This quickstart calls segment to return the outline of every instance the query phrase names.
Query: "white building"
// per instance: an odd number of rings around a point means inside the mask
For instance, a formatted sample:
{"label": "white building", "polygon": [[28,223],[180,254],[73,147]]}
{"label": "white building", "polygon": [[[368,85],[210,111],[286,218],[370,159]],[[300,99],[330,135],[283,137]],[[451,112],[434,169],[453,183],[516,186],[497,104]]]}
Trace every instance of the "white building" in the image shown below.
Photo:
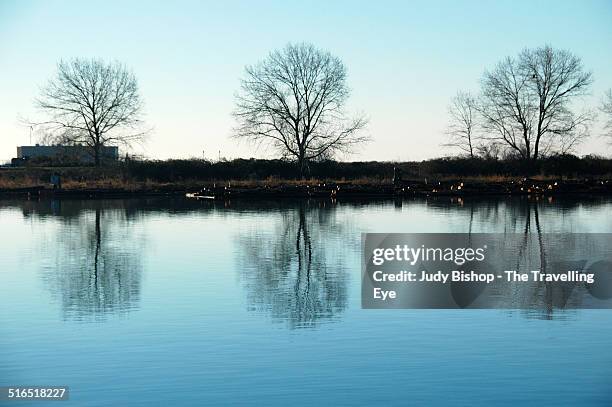
{"label": "white building", "polygon": [[[17,158],[20,160],[29,160],[39,158],[44,158],[58,160],[75,161],[83,163],[94,163],[95,160],[93,151],[91,147],[78,145],[72,146],[64,146],[58,145],[52,146],[37,145],[33,146],[17,146]],[[104,146],[100,148],[100,161],[117,161],[119,156],[118,146]]]}

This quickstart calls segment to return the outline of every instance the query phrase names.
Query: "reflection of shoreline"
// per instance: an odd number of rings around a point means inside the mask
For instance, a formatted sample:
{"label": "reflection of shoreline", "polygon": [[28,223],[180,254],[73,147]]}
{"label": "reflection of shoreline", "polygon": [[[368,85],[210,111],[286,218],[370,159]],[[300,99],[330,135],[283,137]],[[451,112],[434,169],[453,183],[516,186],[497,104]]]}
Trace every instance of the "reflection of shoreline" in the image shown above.
{"label": "reflection of shoreline", "polygon": [[[61,217],[66,218],[77,215],[82,211],[98,208],[120,210],[130,219],[148,213],[162,212],[179,213],[222,209],[229,211],[256,210],[269,210],[293,208],[301,204],[329,206],[334,204],[333,200],[326,198],[290,199],[222,200],[199,200],[187,199],[183,196],[153,196],[131,197],[112,199],[0,199],[0,208],[19,208],[25,216],[39,216],[43,217],[58,214],[54,208],[61,206]],[[486,219],[493,221],[504,221],[511,225],[513,220],[500,218],[504,209],[510,215],[519,208],[518,212],[524,212],[525,205],[536,205],[542,210],[549,208],[562,211],[568,211],[579,207],[586,208],[612,203],[612,197],[601,195],[564,195],[556,197],[525,196],[472,196],[468,197],[454,196],[406,197],[399,199],[370,197],[347,200],[335,200],[339,205],[350,207],[361,207],[376,205],[402,207],[402,205],[423,204],[429,208],[442,210],[449,209],[479,211],[480,220]]]}

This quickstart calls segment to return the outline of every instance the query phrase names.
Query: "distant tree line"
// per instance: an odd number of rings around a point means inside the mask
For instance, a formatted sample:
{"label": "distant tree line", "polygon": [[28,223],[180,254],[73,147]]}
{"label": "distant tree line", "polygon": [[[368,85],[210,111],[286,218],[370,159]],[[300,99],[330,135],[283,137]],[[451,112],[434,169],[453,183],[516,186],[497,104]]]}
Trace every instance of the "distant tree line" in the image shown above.
{"label": "distant tree line", "polygon": [[[402,171],[404,179],[423,181],[426,177],[513,176],[539,175],[552,176],[583,177],[611,176],[612,172],[612,160],[595,156],[578,157],[570,154],[543,157],[526,165],[521,157],[517,157],[503,160],[479,157],[454,157],[433,159],[420,162],[380,162],[376,161],[356,162],[345,162],[329,160],[316,161],[310,164],[310,173],[313,178],[323,180],[352,180],[365,179],[374,182],[393,179],[395,167]],[[128,176],[144,180],[149,179],[162,182],[183,181],[192,179],[213,180],[265,180],[270,178],[283,179],[301,179],[301,173],[291,160],[236,159],[229,161],[210,162],[203,160],[131,161],[126,164]]]}
{"label": "distant tree line", "polygon": [[[375,161],[353,162],[322,160],[310,163],[311,178],[329,182],[339,181],[390,182],[393,178],[395,169],[400,169],[404,180],[425,181],[433,181],[440,177],[458,178],[500,176],[519,177],[539,175],[556,177],[560,176],[581,179],[590,177],[597,178],[612,177],[612,159],[595,156],[579,157],[569,154],[547,156],[527,163],[520,157],[501,159],[461,156],[432,159],[419,162],[383,162]],[[47,183],[51,173],[59,173],[67,180],[85,181],[104,179],[111,183],[120,183],[131,180],[167,183],[187,181],[225,182],[234,180],[253,181],[269,181],[300,180],[302,176],[294,161],[283,159],[238,159],[212,162],[200,159],[178,159],[174,160],[130,160],[118,163],[114,166],[95,167],[67,166],[63,163],[27,163],[29,167],[0,171],[0,181],[24,177],[38,180],[42,183]]]}

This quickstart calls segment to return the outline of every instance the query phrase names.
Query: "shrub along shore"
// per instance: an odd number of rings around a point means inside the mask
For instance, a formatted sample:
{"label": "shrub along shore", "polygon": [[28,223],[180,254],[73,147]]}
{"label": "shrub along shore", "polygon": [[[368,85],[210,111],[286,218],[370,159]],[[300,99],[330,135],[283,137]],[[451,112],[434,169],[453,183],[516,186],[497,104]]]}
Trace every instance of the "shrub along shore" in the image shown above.
{"label": "shrub along shore", "polygon": [[[310,163],[310,176],[302,180],[294,163],[282,160],[239,159],[230,161],[211,162],[203,160],[128,161],[102,167],[56,166],[29,166],[0,169],[0,195],[75,197],[129,196],[198,193],[203,196],[220,198],[239,197],[251,198],[262,197],[320,197],[343,198],[371,196],[381,197],[404,196],[513,194],[543,194],[577,193],[612,194],[612,160],[593,156],[579,158],[570,154],[541,159],[537,161],[454,158],[446,158],[415,162],[347,162],[327,161]],[[61,181],[61,190],[51,185],[51,178],[57,174]]]}

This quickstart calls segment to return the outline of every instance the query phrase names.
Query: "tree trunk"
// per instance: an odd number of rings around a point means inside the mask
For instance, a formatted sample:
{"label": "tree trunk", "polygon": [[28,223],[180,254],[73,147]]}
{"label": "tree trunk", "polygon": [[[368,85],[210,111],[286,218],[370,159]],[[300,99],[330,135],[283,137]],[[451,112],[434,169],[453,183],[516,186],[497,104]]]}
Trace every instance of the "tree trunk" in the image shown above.
{"label": "tree trunk", "polygon": [[100,165],[100,147],[101,146],[98,145],[94,146],[94,162],[96,167],[99,167]]}
{"label": "tree trunk", "polygon": [[538,159],[539,153],[539,147],[540,137],[538,134],[538,138],[537,136],[534,147],[534,153],[533,157],[534,161]]}
{"label": "tree trunk", "polygon": [[96,244],[94,258],[94,276],[95,282],[97,285],[98,277],[98,267],[99,255],[101,244],[101,226],[100,217],[101,219],[100,213],[101,213],[100,209],[96,209],[95,216],[95,226]]}
{"label": "tree trunk", "polygon": [[301,152],[299,156],[298,157],[298,164],[299,168],[300,176],[301,179],[305,179],[306,176],[309,172],[309,167],[307,158],[305,156],[305,152]]}

